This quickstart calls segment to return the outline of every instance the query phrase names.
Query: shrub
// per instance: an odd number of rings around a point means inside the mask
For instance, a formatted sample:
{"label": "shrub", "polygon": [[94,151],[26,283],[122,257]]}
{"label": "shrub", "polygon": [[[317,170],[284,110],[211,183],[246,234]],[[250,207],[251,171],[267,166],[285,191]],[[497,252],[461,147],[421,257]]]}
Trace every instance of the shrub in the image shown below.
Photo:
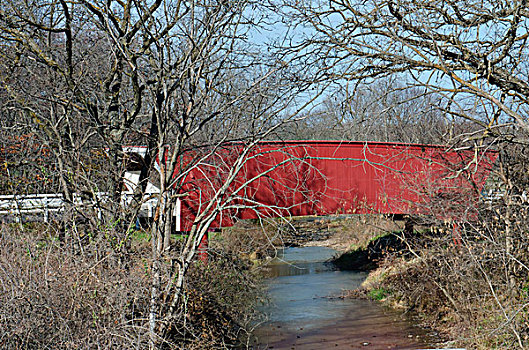
{"label": "shrub", "polygon": [[[66,349],[93,348],[116,349],[147,348],[149,339],[148,320],[151,282],[149,252],[141,241],[134,244],[125,264],[111,250],[105,251],[94,242],[87,241],[81,248],[72,242],[60,244],[51,226],[39,226],[21,231],[16,225],[3,225],[0,229],[0,348],[13,349]],[[170,349],[191,348],[220,348],[235,344],[239,335],[253,317],[252,305],[259,297],[259,290],[255,275],[235,257],[223,251],[218,245],[207,266],[199,261],[193,264],[185,286],[186,303],[171,327],[172,333],[163,346]]]}

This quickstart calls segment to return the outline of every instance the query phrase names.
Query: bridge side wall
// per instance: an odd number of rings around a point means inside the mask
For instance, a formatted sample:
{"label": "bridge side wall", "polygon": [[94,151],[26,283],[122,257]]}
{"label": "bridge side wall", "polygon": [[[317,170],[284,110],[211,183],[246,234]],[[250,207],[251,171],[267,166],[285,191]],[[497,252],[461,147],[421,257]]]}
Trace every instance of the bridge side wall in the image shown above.
{"label": "bridge side wall", "polygon": [[[456,152],[447,152],[444,148],[437,146],[366,142],[262,142],[253,152],[229,190],[231,208],[222,212],[213,226],[231,226],[237,219],[252,219],[262,216],[272,217],[287,216],[371,213],[399,214],[418,213],[427,214],[432,201],[443,197],[456,199],[460,201],[450,215],[458,215],[456,208],[476,201],[497,155],[493,152],[478,154],[472,151]],[[180,226],[182,230],[189,230],[196,214],[213,197],[213,193],[223,184],[240,151],[240,147],[234,145],[221,151],[190,174],[182,186],[182,192],[188,192],[188,196],[182,200]],[[245,189],[238,191],[239,185],[251,181]]]}

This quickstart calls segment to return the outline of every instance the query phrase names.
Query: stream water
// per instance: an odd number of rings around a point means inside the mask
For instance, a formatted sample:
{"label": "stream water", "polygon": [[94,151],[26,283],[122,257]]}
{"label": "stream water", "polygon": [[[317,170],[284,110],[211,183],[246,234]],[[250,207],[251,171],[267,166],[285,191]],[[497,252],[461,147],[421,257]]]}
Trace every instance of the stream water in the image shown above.
{"label": "stream water", "polygon": [[425,331],[415,326],[401,314],[385,308],[378,303],[366,300],[344,299],[340,297],[346,289],[353,289],[359,286],[366,277],[365,273],[337,270],[331,265],[325,262],[337,252],[326,247],[305,247],[303,248],[286,248],[279,258],[270,265],[269,278],[269,292],[271,303],[263,309],[269,315],[269,321],[259,327],[255,333],[253,349],[424,349],[433,348],[430,344],[434,341]]}

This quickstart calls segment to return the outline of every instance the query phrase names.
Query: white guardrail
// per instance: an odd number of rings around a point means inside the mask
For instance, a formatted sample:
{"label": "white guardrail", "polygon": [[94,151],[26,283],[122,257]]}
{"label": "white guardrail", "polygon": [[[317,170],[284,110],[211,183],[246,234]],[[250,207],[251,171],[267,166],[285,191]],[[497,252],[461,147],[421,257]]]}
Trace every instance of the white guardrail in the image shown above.
{"label": "white guardrail", "polygon": [[[41,221],[48,222],[51,218],[55,218],[61,215],[65,207],[64,199],[62,194],[51,194],[8,195],[0,195],[0,217],[13,217],[17,223],[24,217],[33,221]],[[146,187],[146,192],[143,197],[143,201],[140,210],[139,216],[151,218],[154,216],[154,212],[157,202],[157,195],[160,190],[149,182]],[[100,217],[102,211],[98,208],[100,203],[104,203],[110,200],[108,194],[104,192],[94,193],[93,199],[87,199],[83,200],[78,194],[73,194],[73,205],[79,208],[94,208]],[[124,177],[124,182],[125,188],[121,196],[121,205],[125,207],[131,204],[133,197],[134,190],[139,182],[139,172],[125,172]]]}
{"label": "white guardrail", "polygon": [[[44,222],[48,222],[52,217],[60,215],[64,209],[65,205],[62,194],[33,194],[29,195],[0,195],[0,216],[5,216],[14,217],[17,222],[23,217],[34,216],[39,216]],[[97,200],[87,200],[83,201],[79,195],[74,195],[73,201],[75,206],[82,208],[93,208],[97,210],[98,203],[104,202],[108,200],[108,195],[105,193],[96,193],[95,195]],[[144,195],[144,200],[141,206],[140,213],[140,217],[153,217],[155,208],[157,203],[157,197],[153,193]],[[133,194],[129,193],[123,193],[121,199],[122,205],[127,206],[130,204],[133,198]]]}

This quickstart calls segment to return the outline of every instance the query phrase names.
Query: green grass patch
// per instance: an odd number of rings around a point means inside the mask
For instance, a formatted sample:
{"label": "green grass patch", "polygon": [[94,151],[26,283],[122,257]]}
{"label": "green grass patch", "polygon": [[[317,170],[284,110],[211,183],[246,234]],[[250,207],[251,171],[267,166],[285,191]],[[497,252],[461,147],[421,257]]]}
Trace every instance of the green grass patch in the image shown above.
{"label": "green grass patch", "polygon": [[369,291],[368,294],[369,298],[375,300],[382,300],[384,299],[390,294],[389,291],[383,288],[377,288]]}
{"label": "green grass patch", "polygon": [[148,231],[142,230],[134,230],[131,236],[133,241],[150,241],[151,237],[150,233]]}
{"label": "green grass patch", "polygon": [[179,234],[171,234],[171,240],[174,241],[180,241],[184,239],[187,235]]}

